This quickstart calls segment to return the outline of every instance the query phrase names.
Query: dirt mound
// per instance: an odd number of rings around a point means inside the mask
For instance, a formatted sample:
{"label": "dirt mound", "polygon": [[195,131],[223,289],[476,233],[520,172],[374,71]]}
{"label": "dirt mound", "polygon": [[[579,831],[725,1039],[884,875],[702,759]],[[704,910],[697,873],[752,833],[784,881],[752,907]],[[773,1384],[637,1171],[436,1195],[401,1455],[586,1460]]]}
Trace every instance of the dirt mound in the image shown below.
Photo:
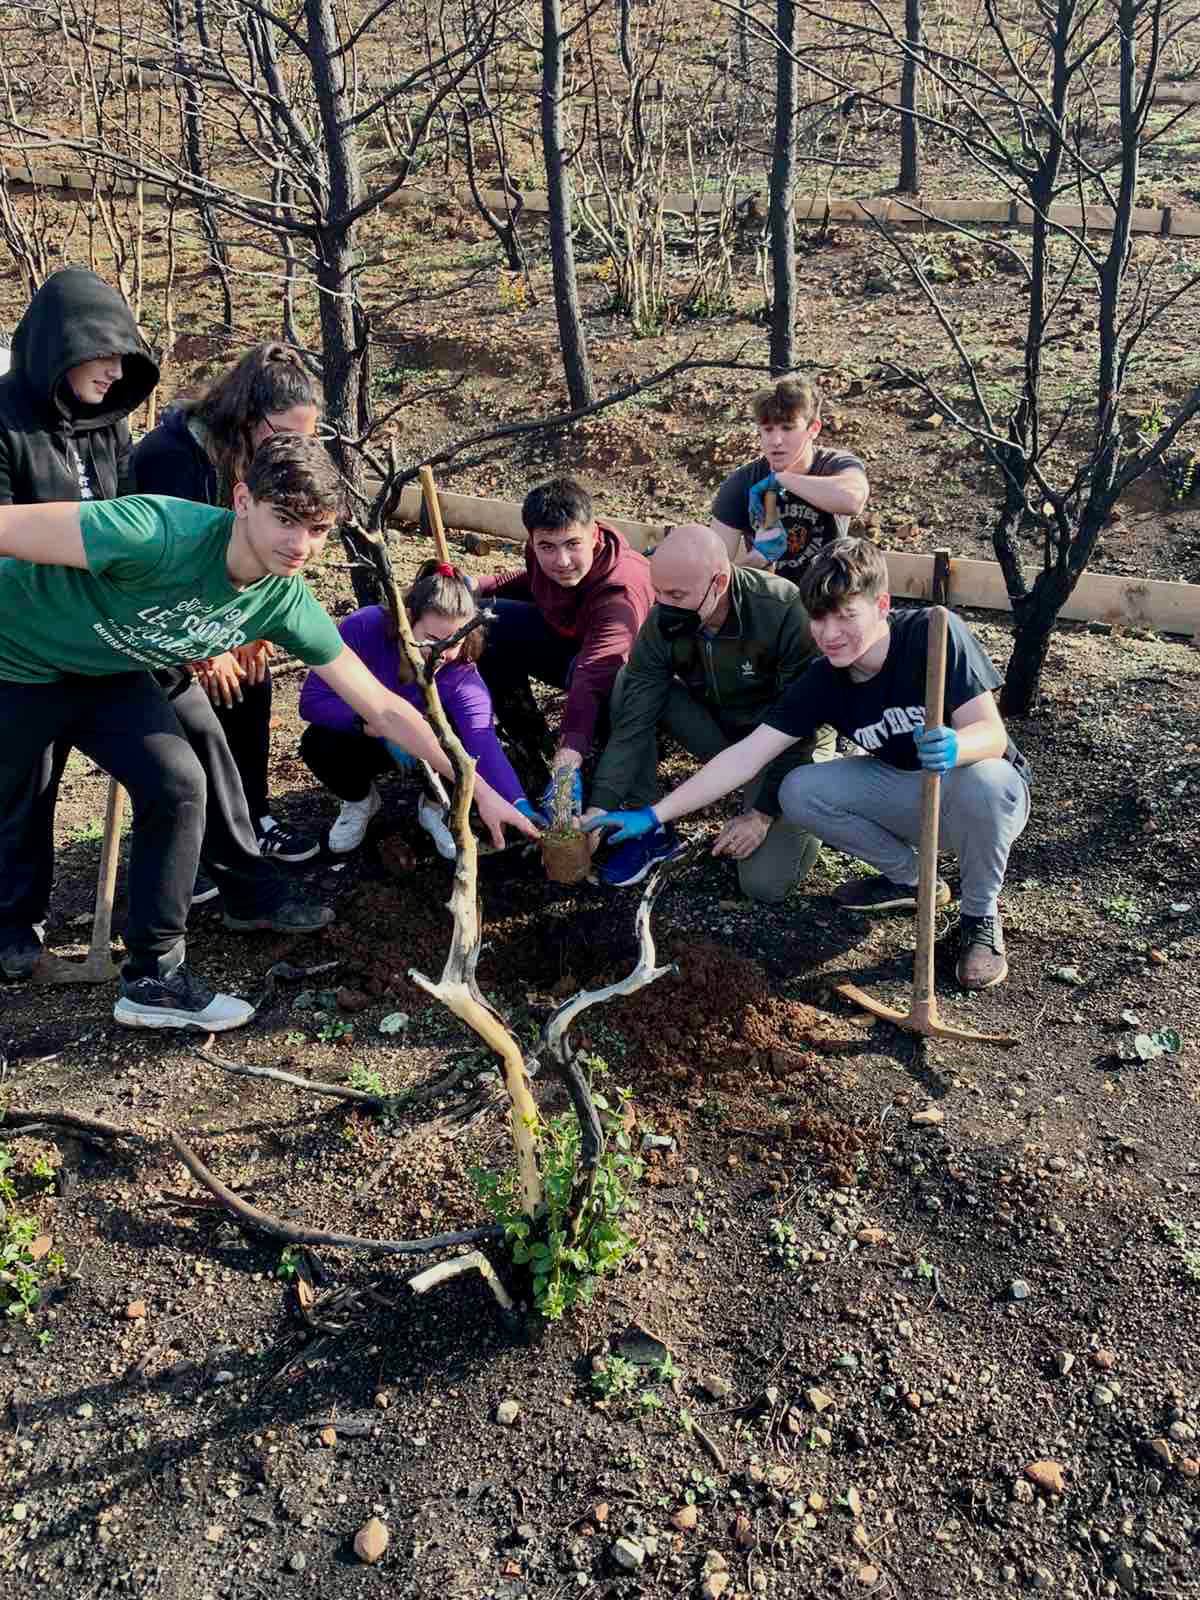
{"label": "dirt mound", "polygon": [[606,1008],[606,1020],[624,1034],[653,1074],[678,1082],[705,1083],[732,1075],[740,1082],[748,1076],[784,1077],[815,1068],[813,1052],[859,1035],[856,1030],[814,1007],[772,995],[764,968],[716,943],[679,944],[668,952],[680,971],[634,996]]}

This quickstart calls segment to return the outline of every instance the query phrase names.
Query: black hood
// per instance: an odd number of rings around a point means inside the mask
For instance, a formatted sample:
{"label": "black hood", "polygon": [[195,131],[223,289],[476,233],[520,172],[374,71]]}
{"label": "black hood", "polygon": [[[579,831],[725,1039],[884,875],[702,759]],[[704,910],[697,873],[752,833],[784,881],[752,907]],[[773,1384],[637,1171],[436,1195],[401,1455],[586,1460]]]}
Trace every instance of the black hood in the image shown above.
{"label": "black hood", "polygon": [[[88,270],[68,267],[52,275],[35,294],[12,336],[12,373],[48,421],[69,415],[77,431],[104,428],[125,417],[146,400],[160,378],[158,366],[149,354],[131,312],[120,293]],[[123,375],[108,391],[100,407],[71,411],[59,390],[69,368],[110,353],[122,356]]]}

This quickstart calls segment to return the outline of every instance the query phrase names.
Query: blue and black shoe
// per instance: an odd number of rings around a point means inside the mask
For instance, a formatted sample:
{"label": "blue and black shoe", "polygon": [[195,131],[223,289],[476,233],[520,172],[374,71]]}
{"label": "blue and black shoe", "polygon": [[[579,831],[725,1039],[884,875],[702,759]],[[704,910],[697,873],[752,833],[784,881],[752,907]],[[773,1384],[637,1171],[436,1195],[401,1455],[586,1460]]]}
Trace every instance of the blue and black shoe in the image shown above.
{"label": "blue and black shoe", "polygon": [[609,887],[626,887],[642,881],[655,866],[679,856],[687,846],[671,824],[660,826],[650,833],[617,846],[597,867],[596,874],[599,881]]}

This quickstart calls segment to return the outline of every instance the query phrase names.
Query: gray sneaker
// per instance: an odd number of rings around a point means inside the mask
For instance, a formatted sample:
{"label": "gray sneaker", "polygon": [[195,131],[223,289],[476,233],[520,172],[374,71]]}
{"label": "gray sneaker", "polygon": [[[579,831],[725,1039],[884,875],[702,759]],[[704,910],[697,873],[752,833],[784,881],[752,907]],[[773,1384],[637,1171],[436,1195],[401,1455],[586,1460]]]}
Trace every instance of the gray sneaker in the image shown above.
{"label": "gray sneaker", "polygon": [[306,901],[287,900],[271,911],[245,916],[234,915],[227,909],[223,915],[224,924],[229,930],[241,932],[270,931],[283,934],[302,934],[320,931],[335,919],[333,908]]}
{"label": "gray sneaker", "polygon": [[159,1029],[196,1028],[212,1032],[225,1031],[245,1024],[255,1014],[253,1005],[234,996],[213,992],[182,965],[166,976],[148,976],[121,980],[122,992],[114,1007],[114,1020],[123,1026]]}

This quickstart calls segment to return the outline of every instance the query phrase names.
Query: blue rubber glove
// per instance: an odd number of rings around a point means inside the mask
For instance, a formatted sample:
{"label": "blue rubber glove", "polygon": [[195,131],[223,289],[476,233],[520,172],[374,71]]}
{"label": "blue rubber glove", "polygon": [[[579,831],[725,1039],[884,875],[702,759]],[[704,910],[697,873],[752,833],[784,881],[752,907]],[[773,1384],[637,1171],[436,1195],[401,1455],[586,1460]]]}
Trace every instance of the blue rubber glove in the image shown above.
{"label": "blue rubber glove", "polygon": [[753,543],[753,549],[758,552],[770,563],[777,562],[787,551],[787,532],[779,525],[771,529],[765,530],[756,537]]}
{"label": "blue rubber glove", "polygon": [[398,769],[405,772],[414,772],[418,766],[418,758],[407,751],[401,746],[391,741],[384,741],[388,752]]}
{"label": "blue rubber glove", "polygon": [[622,844],[652,834],[662,825],[652,806],[633,811],[604,812],[584,824],[584,831],[609,830],[605,834],[605,842],[611,845]]}
{"label": "blue rubber glove", "polygon": [[768,489],[780,494],[780,486],[774,472],[751,486],[748,492],[748,506],[751,525],[757,529],[762,529],[765,519],[764,497]]}
{"label": "blue rubber glove", "polygon": [[[583,811],[583,791],[581,770],[577,768],[572,772],[570,797],[572,815],[577,816]],[[554,801],[555,783],[553,777],[539,800],[539,807],[546,817],[552,818],[554,813]]]}
{"label": "blue rubber glove", "polygon": [[958,759],[958,736],[951,727],[943,725],[931,730],[924,730],[913,735],[921,766],[925,771],[943,773],[955,767]]}
{"label": "blue rubber glove", "polygon": [[513,801],[514,808],[524,817],[540,830],[546,830],[549,826],[549,820],[543,813],[536,809],[526,797],[522,796]]}

